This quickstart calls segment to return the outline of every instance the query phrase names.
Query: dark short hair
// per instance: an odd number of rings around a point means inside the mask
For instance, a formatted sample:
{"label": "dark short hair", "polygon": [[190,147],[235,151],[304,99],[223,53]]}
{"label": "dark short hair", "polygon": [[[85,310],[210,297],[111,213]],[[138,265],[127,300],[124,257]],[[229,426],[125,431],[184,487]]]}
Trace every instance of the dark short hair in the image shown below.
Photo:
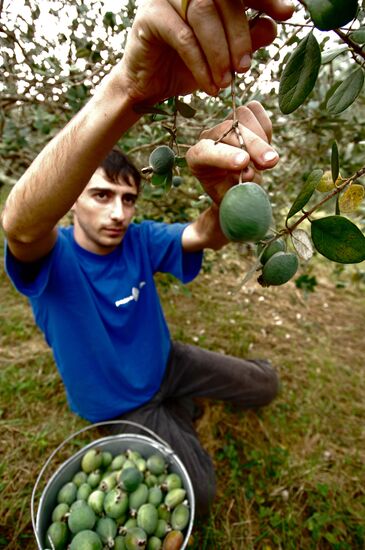
{"label": "dark short hair", "polygon": [[114,147],[108,154],[101,163],[100,167],[104,170],[107,177],[110,181],[117,183],[121,176],[129,184],[131,178],[136,186],[138,191],[139,191],[141,180],[141,176],[138,170],[130,160],[118,147]]}

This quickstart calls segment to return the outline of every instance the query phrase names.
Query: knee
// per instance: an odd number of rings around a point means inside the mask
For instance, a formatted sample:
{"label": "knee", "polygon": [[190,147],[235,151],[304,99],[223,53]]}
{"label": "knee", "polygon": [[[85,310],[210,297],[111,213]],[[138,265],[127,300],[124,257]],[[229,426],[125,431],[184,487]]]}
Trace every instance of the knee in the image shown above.
{"label": "knee", "polygon": [[262,388],[260,396],[260,406],[268,405],[270,403],[275,399],[278,394],[280,390],[280,380],[278,374],[271,365],[267,365],[265,376],[265,380],[263,384],[262,383]]}

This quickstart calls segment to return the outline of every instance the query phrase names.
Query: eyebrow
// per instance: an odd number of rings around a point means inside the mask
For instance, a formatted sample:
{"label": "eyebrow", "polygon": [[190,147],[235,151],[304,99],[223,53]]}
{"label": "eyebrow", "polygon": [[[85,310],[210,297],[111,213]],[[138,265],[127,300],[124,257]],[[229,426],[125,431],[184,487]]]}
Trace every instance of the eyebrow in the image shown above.
{"label": "eyebrow", "polygon": [[[112,187],[111,189],[109,186],[100,186],[100,185],[93,187],[93,186],[88,188],[88,191],[91,192],[110,192],[114,193],[115,192]],[[127,190],[122,193],[124,195],[131,195],[135,197],[138,197],[138,193],[134,191],[131,189],[132,190]]]}

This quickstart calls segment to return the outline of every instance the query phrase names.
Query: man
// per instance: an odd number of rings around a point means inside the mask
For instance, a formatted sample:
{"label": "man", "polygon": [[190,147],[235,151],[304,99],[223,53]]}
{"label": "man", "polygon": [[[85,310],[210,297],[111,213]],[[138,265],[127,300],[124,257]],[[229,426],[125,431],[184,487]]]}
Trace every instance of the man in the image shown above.
{"label": "man", "polygon": [[[181,16],[181,6],[174,0],[155,0],[142,5],[133,24],[123,59],[103,82],[89,102],[41,152],[11,192],[1,217],[7,239],[6,258],[7,270],[17,288],[30,298],[36,319],[51,346],[73,411],[92,422],[119,417],[132,419],[156,431],[173,447],[187,467],[195,489],[198,513],[208,510],[216,490],[212,461],[201,447],[193,428],[190,406],[192,396],[200,395],[228,400],[242,407],[255,407],[268,403],[277,393],[277,376],[267,362],[250,362],[171,342],[153,281],[155,271],[168,271],[187,282],[198,274],[204,248],[221,248],[227,242],[219,227],[218,205],[226,189],[236,182],[241,171],[245,170],[245,180],[254,179],[254,168],[267,169],[276,165],[279,155],[270,147],[271,123],[261,105],[254,102],[238,110],[239,127],[248,151],[238,149],[234,133],[228,134],[223,143],[214,143],[232,123],[227,121],[202,134],[202,138],[187,154],[188,165],[213,199],[213,204],[190,224],[131,223],[139,188],[139,174],[127,159],[111,149],[123,133],[138,119],[137,106],[144,103],[150,104],[173,95],[188,93],[200,87],[209,93],[217,93],[218,87],[229,85],[231,70],[247,70],[252,49],[268,43],[275,37],[271,20],[259,20],[250,34],[240,3],[224,0],[222,6],[191,0],[185,21]],[[279,1],[257,0],[256,5],[275,17],[284,19],[291,15],[292,9]],[[71,208],[74,214],[74,228],[60,229],[57,223]]]}

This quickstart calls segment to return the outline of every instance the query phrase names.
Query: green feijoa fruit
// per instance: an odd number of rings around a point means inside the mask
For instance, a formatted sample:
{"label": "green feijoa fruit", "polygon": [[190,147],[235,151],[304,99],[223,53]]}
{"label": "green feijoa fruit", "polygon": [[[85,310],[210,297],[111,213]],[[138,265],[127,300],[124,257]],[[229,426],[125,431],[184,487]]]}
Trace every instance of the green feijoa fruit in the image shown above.
{"label": "green feijoa fruit", "polygon": [[62,486],[57,495],[57,502],[60,503],[62,502],[68,504],[69,506],[76,500],[77,490],[77,486],[72,482],[68,482]]}
{"label": "green feijoa fruit", "polygon": [[66,549],[68,541],[69,536],[69,532],[66,524],[62,521],[54,521],[49,527],[46,534],[46,542],[55,550],[62,550]]}
{"label": "green feijoa fruit", "polygon": [[171,171],[174,165],[175,159],[175,154],[173,150],[169,147],[165,145],[161,145],[152,151],[149,158],[149,164],[153,170],[154,173],[159,174],[165,174]]}
{"label": "green feijoa fruit", "polygon": [[141,454],[137,451],[130,449],[129,448],[126,452],[126,454],[127,458],[136,464],[137,460],[138,460],[141,458]]}
{"label": "green feijoa fruit", "polygon": [[114,519],[117,519],[125,514],[128,508],[128,498],[127,494],[118,488],[113,489],[107,493],[104,500],[104,510],[106,515]]}
{"label": "green feijoa fruit", "polygon": [[121,535],[117,535],[114,541],[114,550],[126,550],[125,541],[125,537]]}
{"label": "green feijoa fruit", "polygon": [[189,523],[190,513],[189,507],[184,503],[180,503],[182,504],[177,505],[172,512],[171,519],[171,525],[174,530],[178,530],[183,531]]}
{"label": "green feijoa fruit", "polygon": [[232,186],[225,194],[219,207],[219,218],[221,230],[229,241],[244,242],[257,242],[264,238],[267,233],[272,221],[272,210],[269,198],[264,189],[259,185],[253,182],[249,182]]}
{"label": "green feijoa fruit", "polygon": [[283,239],[280,238],[274,241],[273,241],[267,245],[263,242],[257,244],[257,256],[261,255],[260,259],[262,266],[266,263],[271,256],[277,252],[284,251],[284,253],[286,249],[286,245]]}
{"label": "green feijoa fruit", "polygon": [[166,536],[163,542],[162,549],[163,550],[179,550],[184,542],[184,538],[182,533],[183,532],[175,530],[171,530]]}
{"label": "green feijoa fruit", "polygon": [[101,480],[98,488],[104,492],[108,492],[112,489],[117,485],[117,478],[114,472],[108,474],[104,477]]}
{"label": "green feijoa fruit", "polygon": [[147,462],[147,467],[149,471],[150,472],[155,475],[158,476],[164,473],[165,473],[167,466],[166,462],[163,456],[158,454],[153,454],[148,457]]}
{"label": "green feijoa fruit", "polygon": [[87,477],[88,477],[87,473],[81,470],[80,471],[76,473],[72,479],[72,482],[78,487],[84,483],[88,482],[87,481]]}
{"label": "green feijoa fruit", "polygon": [[147,468],[147,464],[146,460],[142,457],[136,460],[136,465],[139,471],[143,473],[145,472]]}
{"label": "green feijoa fruit", "polygon": [[87,500],[92,491],[92,490],[91,486],[87,483],[83,483],[78,487],[76,498],[79,500]]}
{"label": "green feijoa fruit", "polygon": [[81,462],[81,466],[82,470],[88,474],[100,468],[102,463],[102,452],[98,449],[89,449],[83,456]]}
{"label": "green feijoa fruit", "polygon": [[158,484],[159,486],[163,486],[164,482],[165,484],[166,477],[166,473],[165,473],[158,475]]}
{"label": "green feijoa fruit", "polygon": [[149,489],[148,502],[152,504],[157,507],[160,505],[163,500],[163,494],[162,489],[158,486],[154,486],[150,488]]}
{"label": "green feijoa fruit", "polygon": [[127,532],[129,529],[137,527],[137,522],[136,518],[129,518],[128,520],[124,522],[124,525],[120,526],[118,531],[120,532],[118,533],[124,536],[125,536]]}
{"label": "green feijoa fruit", "polygon": [[164,501],[168,509],[172,510],[173,509],[184,500],[186,495],[186,491],[184,489],[180,488],[175,488],[177,489],[173,489],[166,494]]}
{"label": "green feijoa fruit", "polygon": [[162,519],[158,519],[157,525],[155,530],[154,535],[161,539],[163,539],[166,535],[171,529],[170,525],[169,524],[166,520]]}
{"label": "green feijoa fruit", "polygon": [[127,459],[125,455],[123,454],[118,454],[120,455],[116,455],[113,459],[110,466],[112,470],[121,470],[123,466]]}
{"label": "green feijoa fruit", "polygon": [[122,470],[125,469],[131,468],[135,468],[135,463],[131,459],[127,458],[122,467]]}
{"label": "green feijoa fruit", "polygon": [[123,468],[119,478],[119,483],[122,488],[128,492],[134,492],[143,480],[143,475],[137,467],[132,468]]}
{"label": "green feijoa fruit", "polygon": [[96,521],[96,517],[94,512],[85,502],[84,506],[80,506],[70,511],[70,515],[68,517],[68,526],[70,530],[74,535],[81,531],[85,530],[89,530],[93,529]]}
{"label": "green feijoa fruit", "polygon": [[70,506],[69,512],[71,513],[72,511],[84,506],[88,504],[87,503],[86,501],[82,499],[77,499],[79,500],[75,500]]}
{"label": "green feijoa fruit", "polygon": [[153,504],[149,503],[145,503],[138,509],[137,516],[137,523],[138,527],[142,528],[148,535],[152,535],[155,531],[157,526],[158,518],[158,513],[156,508]]}
{"label": "green feijoa fruit", "polygon": [[158,506],[158,515],[160,519],[164,519],[166,522],[170,522],[171,517],[171,513],[165,503],[163,503]]}
{"label": "green feijoa fruit", "polygon": [[96,532],[91,530],[85,530],[76,534],[72,540],[69,550],[102,550],[103,545],[100,538]]}
{"label": "green feijoa fruit", "polygon": [[147,535],[144,530],[138,527],[133,527],[135,528],[130,528],[125,536],[125,542],[126,550],[136,550],[145,549],[147,542]]}
{"label": "green feijoa fruit", "polygon": [[156,536],[153,536],[148,539],[146,550],[161,550],[162,546],[162,542],[161,539]]}
{"label": "green feijoa fruit", "polygon": [[92,488],[93,489],[95,489],[99,484],[101,480],[102,476],[100,470],[95,470],[97,471],[92,472],[88,475],[87,482]]}
{"label": "green feijoa fruit", "polygon": [[168,474],[162,486],[163,490],[167,491],[167,492],[177,488],[182,488],[182,480],[178,473],[171,473],[169,474]]}
{"label": "green feijoa fruit", "polygon": [[61,521],[65,519],[66,518],[69,511],[69,505],[65,503],[61,502],[54,509],[52,513],[52,522]]}
{"label": "green feijoa fruit", "polygon": [[102,451],[102,457],[101,468],[106,469],[111,465],[113,458],[113,456],[111,452],[107,451]]}
{"label": "green feijoa fruit", "polygon": [[172,179],[172,186],[176,188],[181,186],[183,182],[183,178],[180,176],[175,175]]}
{"label": "green feijoa fruit", "polygon": [[149,488],[157,485],[158,484],[158,480],[157,476],[154,475],[147,471],[144,479],[145,483]]}
{"label": "green feijoa fruit", "polygon": [[263,267],[261,275],[258,280],[262,286],[276,286],[284,284],[290,280],[295,274],[299,266],[298,257],[293,253],[277,252],[269,259]]}
{"label": "green feijoa fruit", "polygon": [[92,492],[89,496],[87,502],[88,504],[95,513],[99,515],[103,513],[104,509],[104,506],[105,492],[98,489]]}
{"label": "green feijoa fruit", "polygon": [[145,504],[148,499],[149,490],[146,484],[141,483],[136,490],[129,494],[129,506],[130,512],[132,516],[136,514],[141,505]]}
{"label": "green feijoa fruit", "polygon": [[99,536],[104,544],[105,544],[109,547],[113,547],[113,541],[117,534],[117,526],[115,520],[109,517],[102,517],[97,520],[95,531]]}

